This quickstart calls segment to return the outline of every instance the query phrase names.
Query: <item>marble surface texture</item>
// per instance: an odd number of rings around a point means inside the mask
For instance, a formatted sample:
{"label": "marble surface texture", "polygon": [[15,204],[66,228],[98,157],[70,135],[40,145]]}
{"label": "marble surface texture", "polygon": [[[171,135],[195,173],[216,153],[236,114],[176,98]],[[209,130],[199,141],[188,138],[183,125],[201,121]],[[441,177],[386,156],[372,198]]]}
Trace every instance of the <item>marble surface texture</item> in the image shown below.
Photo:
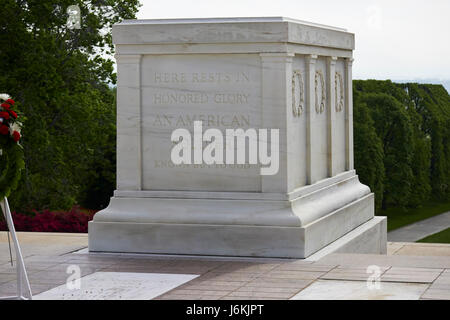
{"label": "marble surface texture", "polygon": [[429,284],[419,283],[392,283],[382,282],[379,289],[371,289],[367,285],[367,281],[353,281],[331,280],[318,280],[308,287],[290,299],[291,300],[418,300],[427,288]]}
{"label": "marble surface texture", "polygon": [[69,287],[65,284],[51,289],[34,296],[33,300],[147,300],[152,299],[197,277],[199,275],[183,274],[142,273],[126,272],[96,272],[80,278],[80,288],[75,288]]}

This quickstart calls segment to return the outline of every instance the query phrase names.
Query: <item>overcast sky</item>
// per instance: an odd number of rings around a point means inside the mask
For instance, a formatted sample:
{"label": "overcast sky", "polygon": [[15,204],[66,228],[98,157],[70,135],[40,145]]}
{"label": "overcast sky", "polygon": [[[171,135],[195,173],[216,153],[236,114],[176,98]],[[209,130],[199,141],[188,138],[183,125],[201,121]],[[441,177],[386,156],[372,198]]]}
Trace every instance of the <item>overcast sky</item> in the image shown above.
{"label": "overcast sky", "polygon": [[257,0],[141,0],[142,6],[138,14],[139,19],[222,17],[282,16],[345,28],[350,32],[355,33],[356,43],[354,69],[353,73],[355,79],[430,79],[450,79],[450,0]]}

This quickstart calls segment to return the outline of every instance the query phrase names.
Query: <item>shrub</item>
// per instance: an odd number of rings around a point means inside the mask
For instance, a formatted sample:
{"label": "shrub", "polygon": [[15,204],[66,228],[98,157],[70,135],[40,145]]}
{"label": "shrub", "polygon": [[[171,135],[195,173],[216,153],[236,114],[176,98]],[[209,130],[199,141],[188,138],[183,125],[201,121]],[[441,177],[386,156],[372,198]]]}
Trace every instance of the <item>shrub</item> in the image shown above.
{"label": "shrub", "polygon": [[[44,210],[40,212],[34,211],[30,214],[24,214],[13,212],[12,213],[13,218],[16,231],[52,232],[82,233],[86,233],[88,230],[88,222],[94,217],[94,212],[92,211],[85,212],[80,210],[80,207],[75,206],[69,211],[54,211]],[[7,229],[6,221],[3,218],[0,222],[0,231],[6,231]]]}

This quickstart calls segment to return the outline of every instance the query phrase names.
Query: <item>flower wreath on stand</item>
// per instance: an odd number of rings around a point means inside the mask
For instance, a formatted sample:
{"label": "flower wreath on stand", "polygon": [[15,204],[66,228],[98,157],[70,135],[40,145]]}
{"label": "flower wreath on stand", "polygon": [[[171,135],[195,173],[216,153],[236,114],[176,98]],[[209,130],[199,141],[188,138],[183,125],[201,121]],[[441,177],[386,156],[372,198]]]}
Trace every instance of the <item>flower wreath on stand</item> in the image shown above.
{"label": "flower wreath on stand", "polygon": [[14,99],[13,101],[7,94],[0,94],[0,178],[0,201],[9,196],[12,191],[16,189],[21,175],[21,171],[24,167],[24,158],[23,149],[20,144],[22,123],[18,121],[19,113],[16,108]]}
{"label": "flower wreath on stand", "polygon": [[5,211],[3,214],[6,220],[8,229],[8,242],[10,247],[11,266],[13,263],[10,240],[10,233],[14,243],[16,256],[17,287],[17,296],[11,297],[0,297],[0,299],[9,299],[14,298],[21,299],[32,299],[32,294],[25,266],[16,234],[13,220],[7,199],[11,192],[16,189],[20,178],[22,169],[25,167],[23,149],[19,142],[21,138],[20,132],[22,125],[18,120],[19,116],[15,102],[6,94],[0,94],[0,200]]}

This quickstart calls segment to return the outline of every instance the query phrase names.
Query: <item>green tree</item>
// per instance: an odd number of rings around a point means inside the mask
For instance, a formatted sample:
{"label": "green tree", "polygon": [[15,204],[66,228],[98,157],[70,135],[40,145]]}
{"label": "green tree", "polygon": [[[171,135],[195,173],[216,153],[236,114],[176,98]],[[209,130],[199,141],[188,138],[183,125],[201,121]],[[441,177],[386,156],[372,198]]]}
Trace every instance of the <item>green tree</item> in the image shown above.
{"label": "green tree", "polygon": [[413,171],[411,167],[414,153],[413,136],[413,131],[411,121],[407,112],[408,106],[402,103],[404,102],[402,90],[394,87],[390,81],[380,81],[370,80],[355,82],[355,91],[359,91],[358,99],[359,103],[365,103],[370,110],[370,114],[374,124],[375,130],[383,148],[385,175],[385,179],[382,203],[382,207],[386,209],[388,205],[408,206],[414,181]]}
{"label": "green tree", "polygon": [[[433,198],[437,200],[450,199],[450,95],[441,85],[419,84],[413,83],[399,84],[389,81],[368,80],[364,81],[354,80],[355,134],[355,164],[362,181],[366,181],[375,191],[370,175],[365,167],[366,163],[374,166],[372,158],[357,161],[360,154],[366,152],[373,147],[368,145],[370,138],[357,136],[365,134],[359,128],[368,126],[371,119],[378,137],[382,141],[385,181],[383,203],[385,209],[388,205],[405,206],[417,206],[428,199]],[[363,104],[370,110],[370,117],[356,114],[364,111]],[[356,146],[356,139],[364,139],[368,144]],[[377,144],[377,140],[371,137],[372,143]]]}
{"label": "green tree", "polygon": [[450,101],[450,97],[446,90],[440,85],[418,84],[407,84],[408,88],[408,92],[416,108],[422,119],[421,128],[426,137],[431,144],[430,164],[429,173],[433,198],[439,200],[450,199]]}
{"label": "green tree", "polygon": [[370,106],[372,118],[374,119],[375,127],[378,136],[382,142],[384,156],[384,163],[386,179],[383,200],[383,208],[386,208],[388,204],[392,204],[402,206],[407,206],[413,182],[413,176],[411,168],[412,156],[412,130],[410,122],[403,105],[391,96],[383,93],[369,93],[364,97],[364,101]]}
{"label": "green tree", "polygon": [[413,145],[413,151],[411,167],[413,172],[413,187],[410,195],[409,206],[415,207],[419,206],[430,198],[431,194],[430,174],[431,158],[431,140],[430,138],[423,129],[423,119],[420,114],[420,110],[418,101],[412,98],[410,93],[413,88],[411,87],[417,87],[417,84],[398,84],[396,85],[402,87],[405,92],[406,97],[404,100],[408,106],[407,111],[412,125],[413,133],[413,137],[412,141]]}
{"label": "green tree", "polygon": [[377,210],[381,208],[383,198],[384,188],[385,170],[383,161],[384,157],[382,142],[377,135],[372,118],[370,114],[370,110],[367,105],[361,98],[361,93],[355,91],[354,100],[354,151],[355,167],[361,182],[369,186],[375,194],[375,204]]}
{"label": "green tree", "polygon": [[[115,155],[115,123],[114,92],[110,87],[116,80],[110,55],[113,51],[110,29],[113,24],[127,18],[134,18],[139,5],[137,0],[93,0],[89,1],[73,0],[34,0],[28,1],[0,0],[3,18],[0,22],[0,88],[20,102],[27,119],[23,133],[23,145],[25,154],[26,168],[21,180],[20,187],[10,198],[15,209],[69,208],[78,200],[101,208],[114,187]],[[70,5],[79,5],[81,18],[80,29],[67,28],[68,15],[67,9]]]}

